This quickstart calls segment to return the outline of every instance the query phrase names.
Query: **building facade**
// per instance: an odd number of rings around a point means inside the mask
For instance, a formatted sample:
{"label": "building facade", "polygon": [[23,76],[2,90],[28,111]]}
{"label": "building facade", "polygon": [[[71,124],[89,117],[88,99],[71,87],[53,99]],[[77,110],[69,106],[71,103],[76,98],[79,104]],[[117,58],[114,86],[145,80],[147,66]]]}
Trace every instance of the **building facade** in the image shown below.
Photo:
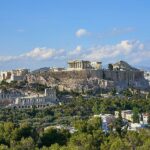
{"label": "building facade", "polygon": [[14,104],[10,106],[17,108],[30,108],[34,107],[39,108],[43,108],[48,106],[55,105],[57,103],[56,90],[53,88],[47,88],[46,90],[45,88],[45,93],[41,95],[35,95],[20,97],[16,98]]}
{"label": "building facade", "polygon": [[145,71],[144,74],[145,79],[149,82],[149,86],[150,84],[150,72],[149,71]]}
{"label": "building facade", "polygon": [[8,101],[11,103],[13,103],[16,98],[24,96],[24,93],[18,90],[10,89],[11,90],[3,91],[5,90],[0,90],[0,100],[1,102]]}
{"label": "building facade", "polygon": [[53,67],[49,69],[51,70],[49,71],[58,72],[65,71],[65,68],[59,67]]}
{"label": "building facade", "polygon": [[148,113],[144,113],[142,114],[143,120],[143,124],[149,124],[150,120],[149,121],[150,117],[150,114]]}
{"label": "building facade", "polygon": [[[133,115],[132,110],[122,110],[121,113],[122,118],[127,120],[133,122],[133,116],[132,118]],[[115,111],[115,117],[118,118],[119,116],[119,111]]]}
{"label": "building facade", "polygon": [[94,117],[100,117],[102,121],[102,129],[104,132],[108,132],[110,129],[110,125],[112,124],[115,119],[115,117],[111,114],[102,114],[98,115],[94,115]]}
{"label": "building facade", "polygon": [[17,69],[15,70],[5,71],[1,71],[0,74],[0,81],[3,81],[4,80],[8,82],[15,81],[22,81],[25,76],[25,75],[29,73],[29,70],[27,69]]}
{"label": "building facade", "polygon": [[93,62],[82,60],[76,60],[72,61],[69,61],[68,64],[69,68],[68,66],[68,70],[76,70],[91,69],[97,69],[95,70],[101,69],[101,64],[103,63],[99,62]]}

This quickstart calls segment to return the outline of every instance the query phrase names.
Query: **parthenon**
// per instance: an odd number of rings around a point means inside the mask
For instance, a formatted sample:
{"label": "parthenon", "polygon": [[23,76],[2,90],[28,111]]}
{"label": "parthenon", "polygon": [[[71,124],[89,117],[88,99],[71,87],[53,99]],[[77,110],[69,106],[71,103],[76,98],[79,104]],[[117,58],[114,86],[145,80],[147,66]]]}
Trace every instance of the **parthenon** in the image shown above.
{"label": "parthenon", "polygon": [[99,62],[93,62],[82,60],[75,60],[73,61],[69,61],[68,63],[69,67],[68,70],[75,70],[90,69],[101,69],[101,64],[103,63]]}

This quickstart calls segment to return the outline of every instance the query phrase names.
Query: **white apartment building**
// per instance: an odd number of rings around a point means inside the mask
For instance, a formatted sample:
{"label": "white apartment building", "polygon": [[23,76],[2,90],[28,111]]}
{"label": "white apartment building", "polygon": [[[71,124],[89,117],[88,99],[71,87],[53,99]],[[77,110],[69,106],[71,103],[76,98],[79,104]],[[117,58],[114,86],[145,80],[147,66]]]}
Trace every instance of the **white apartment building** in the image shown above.
{"label": "white apartment building", "polygon": [[29,73],[29,70],[27,69],[15,69],[17,70],[4,71],[0,71],[0,81],[3,81],[4,80],[8,82],[15,81],[22,81],[25,76],[25,75]]}
{"label": "white apartment building", "polygon": [[[133,120],[132,116],[133,116],[132,110],[122,110],[121,113],[122,118],[128,120],[132,122]],[[119,115],[119,111],[115,111],[115,116],[117,119]]]}
{"label": "white apartment building", "polygon": [[143,124],[148,124],[150,115],[149,113],[144,113],[142,114],[143,120]]}
{"label": "white apartment building", "polygon": [[128,130],[133,131],[137,131],[145,127],[144,124],[138,123],[129,123]]}
{"label": "white apartment building", "polygon": [[[133,122],[133,115],[132,110],[122,110],[121,113],[122,118],[127,120]],[[148,124],[148,122],[150,114],[148,113],[141,113],[143,114],[139,114],[139,119],[141,124],[146,124],[144,125]],[[117,111],[115,111],[115,117],[118,118],[119,112]],[[142,116],[142,120],[141,118]]]}
{"label": "white apartment building", "polygon": [[110,126],[111,122],[112,124],[115,119],[114,115],[110,114],[102,114],[98,115],[94,115],[94,117],[100,117],[102,120],[102,129],[104,132],[108,132],[110,129],[109,124]]}
{"label": "white apartment building", "polygon": [[145,71],[144,74],[145,79],[148,80],[150,86],[150,72],[149,71]]}

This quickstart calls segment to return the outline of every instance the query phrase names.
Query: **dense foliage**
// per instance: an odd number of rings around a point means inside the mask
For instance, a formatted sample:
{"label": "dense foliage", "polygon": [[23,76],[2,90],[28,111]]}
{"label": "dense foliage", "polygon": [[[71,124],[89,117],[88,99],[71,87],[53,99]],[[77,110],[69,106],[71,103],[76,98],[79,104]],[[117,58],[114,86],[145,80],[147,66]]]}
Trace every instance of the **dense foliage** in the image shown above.
{"label": "dense foliage", "polygon": [[[134,118],[135,121],[138,121],[136,116],[137,112],[141,113],[150,111],[150,99],[142,99],[126,98],[122,99],[116,98],[92,98],[87,100],[80,96],[74,96],[73,100],[67,103],[63,103],[60,105],[51,107],[44,109],[35,109],[37,108],[23,110],[6,108],[0,109],[0,150],[34,150],[38,149],[47,150],[124,150],[128,149],[135,150],[150,150],[150,132],[148,129],[144,129],[138,132],[132,131],[127,131],[127,129],[121,130],[122,124],[122,118],[120,117],[114,122],[113,126],[116,130],[106,134],[101,129],[101,120],[98,118],[92,118],[93,114],[107,113],[111,113],[113,114],[115,110],[119,110],[131,109],[135,113]],[[77,131],[71,134],[68,130],[62,128],[58,129],[54,128],[55,125],[73,126]],[[49,128],[44,128],[49,126]]]}

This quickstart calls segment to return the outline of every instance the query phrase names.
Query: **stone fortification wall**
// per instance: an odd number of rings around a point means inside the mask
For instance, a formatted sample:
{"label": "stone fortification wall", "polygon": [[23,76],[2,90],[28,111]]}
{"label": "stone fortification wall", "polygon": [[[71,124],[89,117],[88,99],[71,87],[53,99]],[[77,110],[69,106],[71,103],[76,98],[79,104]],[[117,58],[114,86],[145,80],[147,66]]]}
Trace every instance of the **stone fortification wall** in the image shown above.
{"label": "stone fortification wall", "polygon": [[71,79],[69,78],[78,79],[85,79],[89,76],[88,75],[85,70],[80,70],[82,71],[66,71],[52,72],[53,71],[49,72],[49,76],[53,77],[57,79],[62,79],[66,78]]}
{"label": "stone fortification wall", "polygon": [[62,79],[66,78],[71,79],[69,78],[76,79],[81,79],[96,78],[109,80],[118,81],[136,81],[144,78],[144,73],[141,71],[118,71],[102,70],[83,70],[79,71],[67,71],[53,72],[49,72],[49,76],[50,76],[57,79]]}
{"label": "stone fortification wall", "polygon": [[[101,87],[109,88],[113,88],[112,87],[113,84],[114,87],[120,87],[121,89],[126,88],[130,85],[133,86],[138,87],[142,87],[142,88],[147,86],[147,84],[144,78],[144,73],[141,71],[120,71],[100,70],[81,70],[79,71],[59,71],[55,72],[53,71],[49,71],[42,73],[33,74],[27,75],[27,78],[26,78],[29,83],[37,83],[46,84],[49,86],[57,86],[61,88],[62,89],[71,90],[80,89],[78,90],[87,89],[97,89]],[[112,85],[111,86],[109,86],[111,82]]]}
{"label": "stone fortification wall", "polygon": [[105,70],[103,76],[106,80],[110,80],[108,79],[115,81],[135,81],[140,80],[144,78],[144,73],[141,71],[113,71]]}

